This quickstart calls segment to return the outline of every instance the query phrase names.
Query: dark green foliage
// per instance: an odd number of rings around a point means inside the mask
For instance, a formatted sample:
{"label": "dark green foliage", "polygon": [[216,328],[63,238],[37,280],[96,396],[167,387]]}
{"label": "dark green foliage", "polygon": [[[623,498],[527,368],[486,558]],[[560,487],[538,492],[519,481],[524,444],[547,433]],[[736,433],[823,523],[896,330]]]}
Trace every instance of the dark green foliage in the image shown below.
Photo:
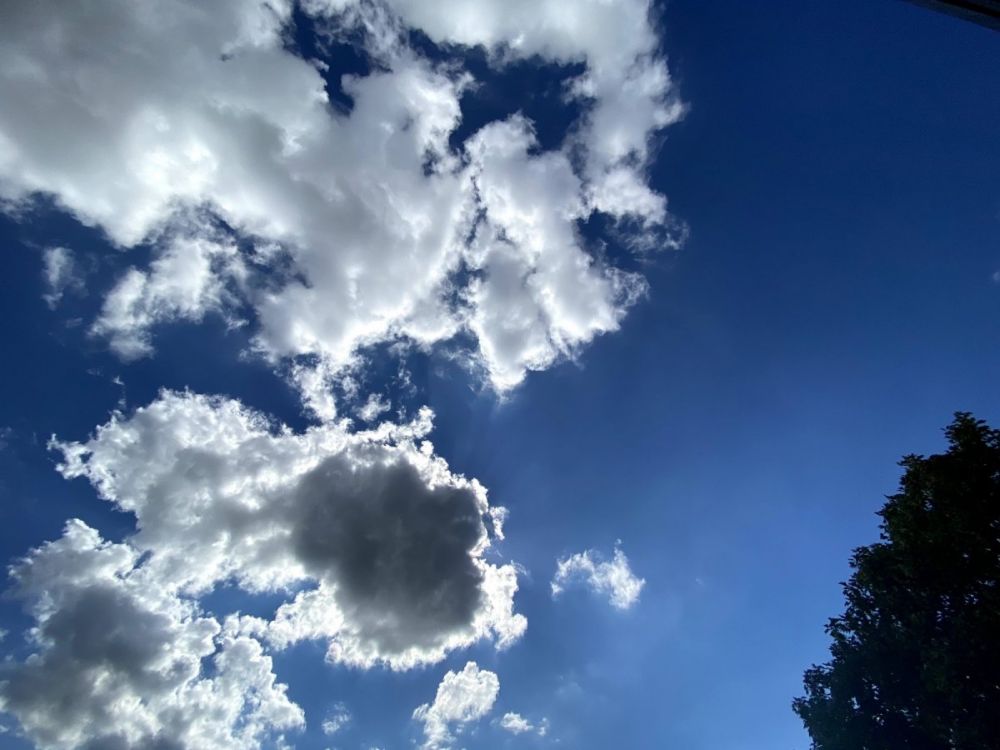
{"label": "dark green foliage", "polygon": [[881,509],[881,542],[855,550],[850,564],[854,572],[844,587],[846,606],[844,614],[829,621],[831,660],[804,673],[805,694],[792,704],[811,735],[813,750],[1000,750],[1000,433],[967,414],[958,414],[946,432],[950,445],[946,453],[925,457],[910,455],[901,462],[905,470],[899,490]]}

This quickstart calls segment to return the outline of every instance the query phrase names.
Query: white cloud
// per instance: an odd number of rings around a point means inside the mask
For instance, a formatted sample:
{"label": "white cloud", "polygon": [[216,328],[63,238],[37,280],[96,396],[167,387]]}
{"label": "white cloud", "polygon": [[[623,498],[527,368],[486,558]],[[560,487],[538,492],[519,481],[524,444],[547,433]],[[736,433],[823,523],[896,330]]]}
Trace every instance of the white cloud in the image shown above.
{"label": "white cloud", "polygon": [[364,421],[370,423],[375,421],[380,416],[391,409],[391,404],[383,397],[380,394],[372,393],[364,404],[359,407],[356,411],[357,416]]}
{"label": "white cloud", "polygon": [[[387,4],[399,15],[405,25],[419,27],[436,41],[469,46],[483,46],[491,52],[495,63],[535,56],[563,63],[586,62],[586,72],[573,86],[569,93],[593,103],[585,126],[577,130],[576,141],[586,158],[585,176],[593,187],[594,208],[619,216],[633,214],[653,222],[664,220],[665,200],[645,187],[643,168],[649,158],[651,134],[683,117],[684,108],[677,98],[666,65],[656,52],[658,43],[650,0],[580,0],[571,4],[556,0],[480,0],[471,3],[460,0],[389,0]],[[630,205],[613,198],[615,188],[625,184],[638,203]],[[317,0],[312,3],[317,10],[325,5],[343,9],[345,2],[327,3]]]}
{"label": "white cloud", "polygon": [[[341,80],[354,103],[349,115],[333,110],[320,67],[285,49],[291,0],[172,1],[150,6],[115,0],[88,11],[52,0],[6,4],[0,14],[0,97],[9,104],[0,113],[0,199],[14,203],[47,193],[86,224],[100,226],[118,246],[154,245],[154,264],[127,272],[110,294],[94,327],[126,359],[150,353],[150,326],[175,319],[193,320],[236,304],[251,314],[257,349],[268,358],[319,358],[320,374],[295,377],[319,418],[334,419],[328,384],[373,343],[399,339],[428,347],[466,330],[478,343],[473,356],[497,391],[519,384],[526,373],[573,355],[597,335],[615,329],[644,284],[590,254],[575,225],[595,211],[637,220],[643,231],[666,220],[664,198],[649,189],[645,177],[654,132],[682,114],[657,46],[647,0],[448,2],[401,0],[371,4],[348,0],[306,3],[334,34],[359,23],[367,29],[367,46],[381,61],[375,74]],[[453,68],[438,68],[409,49],[400,29],[418,26],[440,43],[487,46],[496,65],[514,57],[583,62],[587,71],[566,92],[588,102],[587,113],[562,151],[536,154],[528,123],[518,118],[489,125],[459,152],[447,140],[462,119],[458,99],[470,79]],[[212,213],[246,241],[239,252],[205,221],[195,234],[178,238],[167,229],[192,211]]]}
{"label": "white cloud", "polygon": [[297,362],[292,366],[289,377],[292,384],[297,388],[306,411],[313,415],[323,422],[332,422],[337,416],[337,406],[332,389],[335,377],[334,373],[327,362],[321,360],[309,362]]}
{"label": "white cloud", "polygon": [[499,720],[500,727],[509,732],[515,734],[522,734],[533,730],[533,725],[518,713],[508,712]]}
{"label": "white cloud", "polygon": [[512,734],[517,735],[528,733],[533,733],[543,737],[547,735],[548,731],[548,720],[544,719],[536,725],[518,713],[514,712],[507,712],[496,722],[499,727]]}
{"label": "white cloud", "polygon": [[517,584],[514,566],[486,563],[493,522],[484,487],[451,472],[427,441],[416,444],[430,429],[430,411],[423,411],[415,422],[404,425],[385,424],[369,432],[351,433],[331,422],[297,435],[231,400],[167,392],[128,418],[116,416],[85,443],[55,443],[65,457],[59,469],[65,477],[86,477],[104,498],[136,516],[135,548],[152,554],[144,567],[162,584],[196,595],[210,590],[219,582],[233,580],[248,591],[278,591],[307,586],[279,608],[272,622],[245,617],[241,627],[280,648],[306,638],[329,639],[328,659],[361,667],[381,663],[400,669],[438,661],[450,651],[489,637],[501,648],[520,638],[527,623],[512,610]]}
{"label": "white cloud", "polygon": [[413,717],[424,724],[424,749],[436,750],[450,747],[454,741],[453,732],[458,731],[487,715],[492,708],[499,692],[499,680],[495,673],[480,669],[476,663],[469,661],[461,672],[448,671],[439,685],[433,704],[422,704],[414,712]]}
{"label": "white cloud", "polygon": [[[199,612],[197,605],[150,576],[139,551],[128,543],[114,544],[102,540],[98,533],[79,520],[69,521],[63,536],[36,549],[12,568],[16,596],[24,601],[36,624],[30,635],[35,654],[22,662],[9,660],[0,665],[0,709],[16,716],[26,734],[41,749],[150,747],[165,750],[213,750],[217,748],[257,748],[266,736],[303,726],[302,710],[287,698],[284,686],[276,682],[269,658],[257,640],[239,633],[232,619],[222,623]],[[206,674],[205,662],[213,666]]]}
{"label": "white cloud", "polygon": [[179,319],[198,322],[208,311],[221,312],[232,296],[227,289],[227,280],[243,277],[243,267],[234,244],[230,242],[189,236],[171,238],[146,273],[134,268],[127,271],[107,296],[100,315],[91,328],[95,335],[107,337],[113,350],[125,360],[135,359],[152,353],[150,329],[154,324]]}
{"label": "white cloud", "polygon": [[628,560],[621,548],[616,546],[612,560],[607,562],[597,551],[589,550],[558,560],[556,573],[551,583],[552,596],[558,596],[568,587],[575,584],[585,584],[595,592],[608,595],[610,603],[616,608],[624,610],[632,607],[638,602],[641,591],[645,584],[645,580],[635,576],[630,568]]}
{"label": "white cloud", "polygon": [[45,282],[47,291],[43,294],[43,298],[50,309],[54,309],[61,301],[65,292],[69,290],[81,291],[83,284],[72,251],[65,247],[59,246],[45,248],[43,255],[43,278]]}
{"label": "white cloud", "polygon": [[470,265],[483,273],[470,284],[467,296],[471,304],[468,325],[477,337],[492,382],[502,390],[518,385],[527,370],[543,370],[561,356],[567,356],[600,333],[616,330],[623,313],[646,288],[641,277],[598,265],[581,249],[576,220],[585,216],[581,182],[564,153],[553,152],[531,157],[529,152],[535,142],[529,124],[519,116],[504,122],[487,125],[466,146],[471,158],[472,180],[484,212],[468,253]]}
{"label": "white cloud", "polygon": [[331,736],[337,733],[344,727],[351,722],[352,717],[346,706],[342,703],[336,703],[321,724],[324,735]]}

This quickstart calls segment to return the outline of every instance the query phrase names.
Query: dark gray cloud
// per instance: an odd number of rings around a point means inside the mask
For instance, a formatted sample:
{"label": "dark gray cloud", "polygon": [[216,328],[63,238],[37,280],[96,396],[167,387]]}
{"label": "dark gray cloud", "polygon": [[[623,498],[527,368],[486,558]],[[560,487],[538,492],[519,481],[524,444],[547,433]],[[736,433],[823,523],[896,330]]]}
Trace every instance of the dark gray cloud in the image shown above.
{"label": "dark gray cloud", "polygon": [[162,736],[141,739],[137,742],[133,742],[118,734],[109,734],[89,740],[78,750],[184,750],[184,745],[175,739]]}
{"label": "dark gray cloud", "polygon": [[309,569],[336,586],[338,604],[381,650],[396,652],[405,647],[438,645],[450,632],[470,626],[481,603],[484,573],[473,558],[486,533],[478,498],[469,487],[430,486],[410,462],[397,458],[389,463],[359,464],[343,456],[331,457],[302,479],[292,506],[300,515],[294,525],[295,553]]}
{"label": "dark gray cloud", "polygon": [[62,538],[37,548],[12,568],[13,594],[24,601],[36,624],[29,637],[35,652],[22,661],[9,659],[0,664],[0,710],[16,717],[25,735],[39,748],[58,750],[203,750],[256,748],[266,734],[303,724],[302,711],[288,699],[258,641],[238,633],[238,622],[202,616],[196,606],[146,577],[138,552],[127,543],[109,544],[81,521],[70,521]]}
{"label": "dark gray cloud", "polygon": [[113,726],[116,719],[114,705],[106,699],[125,695],[135,688],[147,693],[166,689],[171,681],[184,677],[184,665],[177,663],[178,671],[160,669],[157,661],[173,640],[169,617],[140,607],[134,599],[108,585],[94,585],[78,591],[41,624],[38,634],[46,649],[24,664],[6,663],[1,670],[0,696],[7,710],[39,728],[37,738],[42,745],[54,744],[65,726]]}
{"label": "dark gray cloud", "polygon": [[53,644],[49,656],[64,665],[73,664],[83,671],[99,666],[134,682],[162,683],[164,675],[149,669],[162,655],[170,640],[171,620],[166,615],[141,608],[134,599],[108,585],[95,585],[81,591],[47,620],[40,630],[43,639]]}

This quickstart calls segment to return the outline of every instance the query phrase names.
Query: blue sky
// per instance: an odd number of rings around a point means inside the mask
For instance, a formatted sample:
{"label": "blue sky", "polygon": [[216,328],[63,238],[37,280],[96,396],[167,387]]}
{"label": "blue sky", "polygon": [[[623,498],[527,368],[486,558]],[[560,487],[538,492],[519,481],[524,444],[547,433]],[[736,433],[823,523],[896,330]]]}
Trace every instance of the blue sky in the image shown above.
{"label": "blue sky", "polygon": [[[264,591],[248,591],[272,569],[237,546],[203,589],[150,563],[181,549],[201,572],[210,569],[174,526],[156,527],[160,503],[184,503],[202,487],[155,451],[102,458],[114,471],[141,477],[110,492],[141,507],[150,536],[135,536],[135,517],[97,496],[95,475],[64,479],[48,438],[85,443],[117,408],[125,433],[150,442],[134,411],[162,402],[161,389],[189,392],[159,429],[180,456],[203,447],[180,436],[198,419],[193,394],[219,394],[287,425],[296,436],[312,427],[347,445],[365,424],[354,414],[372,393],[392,404],[378,419],[407,425],[424,405],[433,410],[432,455],[446,462],[456,505],[475,495],[457,476],[477,479],[509,517],[476,562],[517,573],[513,609],[528,625],[508,646],[495,631],[419,640],[419,664],[401,666],[385,635],[371,634],[367,592],[330,595],[356,641],[377,649],[376,664],[359,665],[323,658],[332,642],[362,648],[336,631],[282,645],[265,625],[244,624],[242,645],[256,643],[288,695],[268,693],[274,713],[251,716],[261,731],[239,734],[250,704],[227,730],[233,747],[365,748],[668,747],[727,750],[809,746],[791,706],[806,666],[825,657],[824,622],[839,610],[850,549],[876,537],[876,511],[896,483],[900,456],[942,447],[941,429],[957,409],[999,422],[1000,236],[999,42],[994,32],[902,2],[780,3],[748,13],[744,3],[673,0],[646,17],[643,2],[622,2],[610,39],[635,20],[649,36],[622,70],[600,35],[533,32],[535,4],[518,4],[504,20],[482,8],[473,30],[449,27],[448,4],[387,3],[405,32],[385,52],[373,40],[388,27],[300,7],[277,27],[298,31],[258,42],[266,67],[223,81],[235,107],[261,107],[260,121],[321,139],[323,126],[277,95],[308,75],[277,66],[318,56],[330,98],[352,119],[367,94],[338,87],[340,74],[412,73],[424,86],[379,93],[388,112],[401,96],[451,91],[462,108],[420,176],[377,154],[364,129],[323,142],[296,182],[329,180],[361,196],[371,174],[416,216],[447,200],[418,180],[468,169],[477,181],[476,211],[497,232],[483,262],[470,242],[447,291],[460,300],[453,336],[431,334],[416,313],[351,344],[350,363],[331,342],[286,344],[337,291],[322,286],[335,276],[308,241],[358,233],[362,255],[341,261],[380,282],[408,251],[335,202],[312,234],[279,229],[288,218],[311,222],[309,195],[219,185],[182,190],[140,217],[136,207],[162,187],[136,177],[129,138],[156,138],[156,123],[137,119],[119,135],[64,116],[36,123],[37,138],[11,115],[0,117],[0,133],[14,158],[0,159],[5,327],[0,412],[0,557],[13,563],[27,553],[61,571],[66,552],[30,553],[77,518],[138,558],[113,576],[120,597],[181,627],[238,610],[265,623],[299,591],[351,590],[347,562],[289,552],[309,573]],[[25,637],[26,629],[72,611],[100,583],[50,571],[1,604],[9,747],[151,747],[154,740],[197,749],[209,734],[173,735],[165,713],[152,709],[154,730],[127,724],[103,736],[92,719],[108,706],[76,705],[60,735],[37,723],[52,683],[22,683],[31,652],[91,679],[103,670],[152,707],[172,696],[194,712],[189,692],[127,681],[128,670]],[[246,166],[267,145],[263,130],[233,130],[182,111],[207,84],[181,77],[183,97],[140,65],[118,94],[104,91],[100,58],[85,43],[38,52],[45,73],[33,89],[7,72],[0,91],[31,114],[58,114],[69,97],[62,72],[89,96],[87,112],[128,111],[143,91],[177,131],[186,122],[219,162],[264,185],[274,167]],[[590,278],[516,283],[475,296],[470,278],[501,279],[509,247],[536,247],[532,279],[559,268],[568,173],[592,188],[586,210],[575,207],[576,251],[646,280],[647,293],[631,304]],[[245,286],[234,272],[188,316],[169,296],[150,298],[156,260],[197,241],[213,242],[213,274],[234,258],[252,258]],[[579,553],[607,564],[618,545],[643,586],[637,600],[619,609],[580,572],[557,598],[550,589],[559,562]],[[614,127],[639,129],[622,158],[585,119],[663,59],[673,80],[608,115]],[[425,484],[434,468],[421,463],[418,437],[332,450],[318,466],[362,466],[366,449],[392,467],[416,465]],[[131,268],[148,274],[143,322],[110,320],[108,302]],[[275,471],[296,478],[262,522],[283,530],[311,476],[268,447]],[[418,237],[413,268],[386,291],[372,286],[369,309],[337,308],[329,324],[413,293],[422,264],[435,262]],[[538,143],[524,147],[518,131],[492,131],[463,165],[448,165],[486,126],[519,112],[533,124]],[[85,15],[64,20],[65,28],[110,36],[99,46],[115,64],[143,23],[94,31]],[[543,222],[527,226],[488,198],[490,186],[532,199]],[[443,629],[433,613],[413,614],[408,584],[377,583],[390,611]],[[462,41],[513,38],[525,28],[525,50],[503,64]],[[296,272],[327,294],[302,307],[289,295],[270,301],[261,289],[293,287]],[[67,248],[74,262],[57,301],[44,265],[55,247]],[[294,372],[313,368],[336,403],[336,417],[308,410],[316,393]],[[646,185],[629,211],[615,215],[616,169]],[[507,324],[542,298],[557,300],[538,328]],[[60,143],[88,133],[110,173]],[[567,98],[568,80],[600,69],[591,100]],[[399,134],[418,130],[437,99],[422,98]],[[339,703],[352,718],[332,736],[321,725]],[[479,83],[462,91],[439,70],[466,69]],[[506,713],[517,713],[534,727],[517,735],[500,725]],[[237,480],[251,446],[240,442],[226,470]],[[210,653],[197,660],[206,684],[223,672]],[[26,39],[50,22],[13,13]],[[452,538],[429,524],[423,543],[448,549]],[[120,343],[137,330],[150,351],[127,352]],[[243,11],[187,22],[223,28]],[[468,722],[448,714],[447,701],[467,701]],[[445,696],[446,673],[472,677]],[[30,701],[8,686],[41,684]],[[104,189],[122,174],[132,194]],[[539,334],[551,352],[524,353]],[[144,471],[164,487],[142,494]],[[657,195],[668,197],[670,218],[657,213]],[[55,611],[43,607],[44,590],[55,591]],[[583,10],[579,30],[600,20]],[[398,573],[422,567],[412,555]],[[333,488],[333,508],[350,493]],[[275,243],[288,257],[263,255]]]}

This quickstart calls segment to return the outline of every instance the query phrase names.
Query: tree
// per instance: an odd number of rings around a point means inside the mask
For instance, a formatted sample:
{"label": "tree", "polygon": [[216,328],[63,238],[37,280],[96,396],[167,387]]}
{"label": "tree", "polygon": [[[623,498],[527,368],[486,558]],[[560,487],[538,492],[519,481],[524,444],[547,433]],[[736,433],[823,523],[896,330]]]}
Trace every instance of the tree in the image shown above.
{"label": "tree", "polygon": [[805,694],[792,703],[810,735],[813,750],[981,750],[1000,747],[1000,432],[962,412],[945,431],[950,445],[946,453],[925,457],[911,454],[900,461],[905,470],[897,495],[890,496],[881,511],[880,542],[856,549],[851,560],[852,576],[843,586],[846,602],[845,613],[828,621],[831,660],[804,672]]}

